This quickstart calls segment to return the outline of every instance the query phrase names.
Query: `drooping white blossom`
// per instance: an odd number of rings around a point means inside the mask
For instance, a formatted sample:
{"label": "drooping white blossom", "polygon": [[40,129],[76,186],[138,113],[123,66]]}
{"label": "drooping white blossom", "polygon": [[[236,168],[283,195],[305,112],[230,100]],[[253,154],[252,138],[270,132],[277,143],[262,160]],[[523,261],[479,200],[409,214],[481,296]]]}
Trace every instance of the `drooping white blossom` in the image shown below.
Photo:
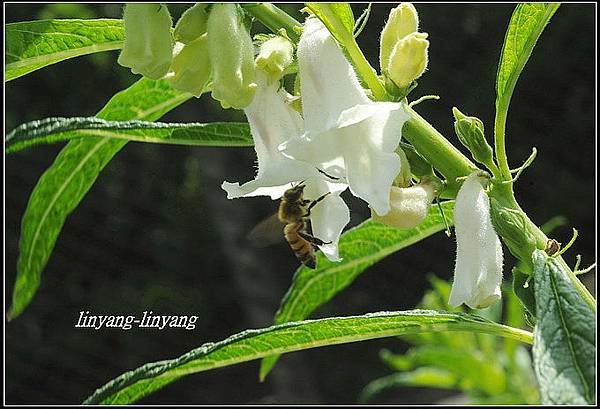
{"label": "drooping white blossom", "polygon": [[332,192],[311,210],[310,221],[313,235],[325,242],[333,242],[319,247],[331,261],[339,261],[338,242],[343,229],[349,221],[349,209],[339,194],[346,189],[347,185],[325,180],[323,175],[314,167],[306,163],[291,159],[279,153],[278,146],[291,137],[300,135],[304,132],[302,116],[287,104],[290,97],[283,89],[279,89],[279,81],[270,81],[265,73],[257,71],[257,89],[252,103],[244,109],[254,141],[258,160],[258,171],[255,179],[244,184],[224,182],[222,187],[227,193],[229,199],[265,195],[278,200],[291,185],[305,181],[304,199],[314,200],[326,193]]}
{"label": "drooping white blossom", "polygon": [[400,160],[395,151],[400,141],[402,125],[410,117],[401,103],[371,101],[360,84],[353,69],[340,48],[321,21],[316,18],[308,18],[296,52],[298,57],[304,124],[304,132],[291,138],[280,146],[281,152],[287,157],[307,163],[333,177],[347,182],[352,193],[366,201],[377,214],[384,215],[390,211],[390,189],[394,179],[400,171]]}
{"label": "drooping white blossom", "polygon": [[501,289],[503,256],[501,242],[492,225],[490,214],[490,202],[483,186],[480,172],[476,171],[469,175],[461,187],[456,198],[454,213],[454,218],[457,246],[457,252],[453,284],[449,299],[449,303],[453,308],[463,303],[472,308],[485,308],[501,298]]}

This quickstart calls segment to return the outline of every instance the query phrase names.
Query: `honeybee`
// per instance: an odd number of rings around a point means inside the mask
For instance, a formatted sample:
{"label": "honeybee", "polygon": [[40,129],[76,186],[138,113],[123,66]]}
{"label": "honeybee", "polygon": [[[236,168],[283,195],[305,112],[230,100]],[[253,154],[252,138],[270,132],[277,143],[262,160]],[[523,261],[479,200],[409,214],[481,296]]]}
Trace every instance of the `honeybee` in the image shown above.
{"label": "honeybee", "polygon": [[316,266],[315,246],[331,244],[313,236],[307,232],[307,219],[310,215],[312,209],[331,192],[328,192],[314,200],[303,199],[303,195],[305,186],[302,181],[301,183],[285,191],[281,199],[277,213],[256,226],[249,235],[249,238],[258,238],[265,230],[273,228],[273,224],[284,225],[283,230],[285,240],[287,241],[295,255],[302,264],[315,270]]}

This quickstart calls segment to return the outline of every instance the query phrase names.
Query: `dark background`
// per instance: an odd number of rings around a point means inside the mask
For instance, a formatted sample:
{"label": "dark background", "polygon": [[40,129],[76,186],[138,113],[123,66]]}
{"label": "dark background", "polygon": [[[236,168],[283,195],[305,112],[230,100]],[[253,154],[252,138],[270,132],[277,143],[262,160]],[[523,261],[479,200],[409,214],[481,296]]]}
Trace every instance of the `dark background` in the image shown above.
{"label": "dark background", "polygon": [[[44,273],[38,292],[24,314],[6,325],[6,403],[77,404],[112,377],[151,361],[173,358],[208,341],[217,341],[242,330],[269,326],[298,263],[285,244],[257,250],[244,237],[253,226],[274,210],[277,204],[264,197],[229,201],[220,187],[223,180],[245,182],[254,176],[255,152],[250,148],[217,149],[130,143],[106,168],[75,212],[68,218]],[[533,166],[524,173],[516,187],[517,197],[532,219],[541,224],[557,214],[568,218],[569,224],[556,230],[553,237],[566,244],[574,226],[581,235],[566,256],[569,263],[582,253],[585,266],[595,260],[595,6],[591,4],[563,4],[545,30],[516,88],[508,120],[507,147],[512,167],[520,165],[535,145],[540,153]],[[368,381],[391,372],[378,359],[378,351],[384,347],[400,352],[407,347],[401,340],[388,339],[317,349],[285,355],[265,382],[258,383],[258,361],[188,376],[145,399],[143,403],[237,404],[250,403],[354,403],[359,391]],[[483,119],[490,139],[493,127],[495,71],[502,41],[514,4],[417,4],[422,30],[430,34],[430,66],[412,97],[436,93],[442,100],[424,102],[417,110],[454,143],[451,106]],[[116,63],[117,51],[64,61],[10,82],[6,87],[6,131],[23,122],[53,116],[94,116],[112,95],[139,79]],[[313,315],[319,317],[413,308],[427,287],[427,272],[450,280],[453,271],[455,244],[440,233],[369,268],[352,285]],[[61,149],[60,144],[32,149],[6,157],[6,246],[5,309],[9,306],[15,275],[20,221],[35,183]],[[200,315],[195,330],[99,330],[73,328],[81,309],[97,314],[139,314],[148,309],[161,314]],[[121,4],[6,4],[6,22],[51,18],[120,18]],[[161,119],[175,122],[245,120],[240,111],[222,110],[208,95],[187,102]],[[370,20],[358,41],[371,63],[377,67],[379,33],[392,4],[374,4]],[[374,403],[432,403],[453,393],[425,389],[404,389],[384,394]],[[352,199],[352,225],[368,217],[365,204]],[[175,20],[186,6],[168,5]],[[595,288],[595,272],[583,277],[589,288]],[[514,260],[509,255],[504,265],[507,277]],[[299,20],[298,5],[285,5]],[[365,5],[353,4],[357,17]]]}

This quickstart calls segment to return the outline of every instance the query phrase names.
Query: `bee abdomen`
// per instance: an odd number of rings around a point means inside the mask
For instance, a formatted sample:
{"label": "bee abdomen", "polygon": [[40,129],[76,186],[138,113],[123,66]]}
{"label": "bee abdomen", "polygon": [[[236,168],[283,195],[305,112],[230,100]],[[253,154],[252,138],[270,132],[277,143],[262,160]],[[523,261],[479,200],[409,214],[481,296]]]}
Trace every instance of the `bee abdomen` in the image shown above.
{"label": "bee abdomen", "polygon": [[284,231],[285,237],[294,253],[300,262],[310,268],[315,268],[316,264],[314,250],[313,246],[306,240],[297,233],[304,228],[304,223],[292,223],[285,226]]}

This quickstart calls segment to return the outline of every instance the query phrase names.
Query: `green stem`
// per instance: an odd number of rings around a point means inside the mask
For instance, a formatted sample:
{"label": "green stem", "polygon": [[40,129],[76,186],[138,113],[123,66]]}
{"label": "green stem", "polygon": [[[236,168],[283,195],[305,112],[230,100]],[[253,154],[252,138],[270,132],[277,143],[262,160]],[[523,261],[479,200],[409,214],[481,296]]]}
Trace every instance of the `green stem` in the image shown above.
{"label": "green stem", "polygon": [[268,29],[275,33],[277,33],[282,28],[286,30],[286,33],[290,40],[297,42],[299,39],[302,26],[300,23],[288,14],[271,3],[241,3],[241,5],[245,10],[264,24]]}
{"label": "green stem", "polygon": [[447,186],[443,193],[443,197],[454,198],[461,184],[455,180],[456,178],[470,174],[477,167],[453,145],[446,139],[428,122],[410,107],[406,106],[406,110],[408,111],[412,118],[404,124],[402,132],[403,137],[411,143],[419,153],[427,159],[447,180]]}
{"label": "green stem", "polygon": [[510,181],[512,178],[506,153],[505,140],[505,135],[507,115],[507,110],[496,107],[497,116],[494,124],[495,146],[496,157],[502,177],[503,181]]}
{"label": "green stem", "polygon": [[389,96],[386,91],[383,85],[379,79],[375,71],[371,66],[362,52],[353,35],[349,35],[344,45],[351,59],[359,77],[361,78],[371,91],[375,100],[382,101],[389,100]]}

